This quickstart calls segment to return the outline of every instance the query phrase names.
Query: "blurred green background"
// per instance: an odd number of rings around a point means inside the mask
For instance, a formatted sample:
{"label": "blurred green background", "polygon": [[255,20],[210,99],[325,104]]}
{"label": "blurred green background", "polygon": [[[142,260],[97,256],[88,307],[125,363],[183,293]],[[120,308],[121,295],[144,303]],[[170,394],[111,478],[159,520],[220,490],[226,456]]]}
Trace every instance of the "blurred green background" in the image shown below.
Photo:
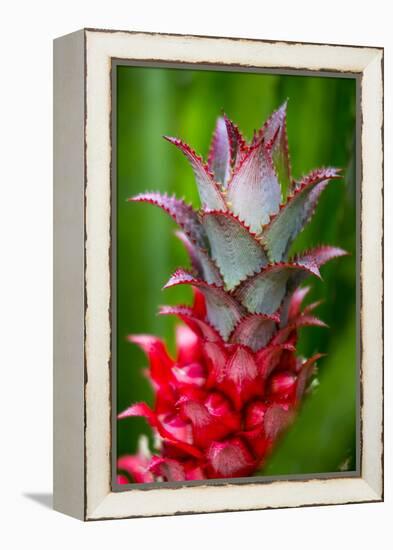
{"label": "blurred green background", "polygon": [[[182,153],[163,139],[163,135],[179,136],[206,158],[216,118],[223,111],[239,125],[246,137],[251,138],[254,128],[259,128],[272,111],[288,98],[288,137],[293,174],[296,179],[314,168],[329,165],[344,168],[344,179],[330,184],[322,196],[314,218],[297,240],[295,251],[324,243],[338,245],[350,252],[350,256],[331,262],[322,269],[323,281],[311,280],[312,289],[307,301],[324,300],[317,313],[331,329],[311,328],[303,329],[300,336],[299,353],[308,356],[318,351],[328,355],[319,362],[319,385],[307,399],[295,424],[282,440],[263,471],[265,475],[329,472],[356,468],[356,253],[355,154],[356,80],[349,78],[265,75],[252,73],[120,66],[117,71],[117,410],[121,411],[134,402],[143,400],[152,403],[152,391],[142,372],[147,360],[139,349],[126,341],[126,335],[134,333],[150,333],[163,337],[173,351],[175,318],[156,316],[159,304],[188,303],[191,296],[189,289],[179,287],[162,292],[162,287],[176,267],[189,264],[183,247],[174,234],[175,225],[165,213],[151,205],[128,203],[127,198],[143,191],[156,191],[174,193],[198,206],[198,199],[192,171]],[[143,419],[131,418],[118,423],[117,439],[118,455],[135,452],[139,434],[151,432]]]}

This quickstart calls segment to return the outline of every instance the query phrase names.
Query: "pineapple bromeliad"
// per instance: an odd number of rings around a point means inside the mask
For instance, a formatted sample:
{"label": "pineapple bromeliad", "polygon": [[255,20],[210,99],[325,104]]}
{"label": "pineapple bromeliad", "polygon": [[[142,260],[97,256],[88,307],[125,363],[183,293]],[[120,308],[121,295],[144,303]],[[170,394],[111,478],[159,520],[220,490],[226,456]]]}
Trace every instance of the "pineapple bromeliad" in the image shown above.
{"label": "pineapple bromeliad", "polygon": [[170,357],[163,342],[154,336],[134,335],[128,339],[142,348],[149,359],[149,377],[155,391],[154,409],[143,403],[136,403],[120,414],[119,419],[135,416],[145,417],[157,436],[157,454],[152,456],[147,449],[135,455],[121,457],[118,462],[118,483],[193,480],[249,476],[261,468],[279,435],[292,422],[314,370],[320,353],[304,360],[296,355],[297,329],[307,326],[325,326],[313,313],[317,304],[301,307],[309,288],[300,286],[308,276],[320,277],[319,269],[325,262],[346,253],[338,248],[324,245],[287,259],[291,244],[312,216],[319,198],[329,181],[339,178],[339,170],[332,168],[317,169],[298,181],[291,180],[286,128],[286,103],[267,120],[248,144],[235,124],[225,116],[218,118],[206,164],[187,144],[177,138],[165,137],[187,157],[193,170],[201,201],[201,209],[197,212],[182,200],[157,193],[143,193],[129,200],[136,202],[147,202],[160,207],[176,221],[181,230],[177,234],[189,254],[192,270],[177,269],[164,288],[187,284],[194,288],[193,306],[163,306],[159,312],[164,315],[176,315],[181,321],[176,333],[177,357]]}

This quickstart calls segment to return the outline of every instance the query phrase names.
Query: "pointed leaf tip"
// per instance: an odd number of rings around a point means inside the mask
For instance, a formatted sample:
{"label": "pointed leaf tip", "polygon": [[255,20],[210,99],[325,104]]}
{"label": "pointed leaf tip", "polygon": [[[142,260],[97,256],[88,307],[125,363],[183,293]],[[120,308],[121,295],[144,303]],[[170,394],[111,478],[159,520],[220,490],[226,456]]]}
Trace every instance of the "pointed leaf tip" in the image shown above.
{"label": "pointed leaf tip", "polygon": [[275,139],[277,139],[279,131],[284,129],[286,132],[286,120],[287,106],[288,100],[285,100],[270,116],[266,121],[258,133],[258,137],[259,139],[263,138],[266,144],[271,147]]}
{"label": "pointed leaf tip", "polygon": [[268,119],[256,135],[255,140],[263,139],[267,148],[270,152],[275,169],[281,186],[282,195],[284,198],[291,188],[291,167],[289,154],[287,132],[286,124],[287,104],[287,99]]}
{"label": "pointed leaf tip", "polygon": [[140,402],[142,403],[136,403],[126,409],[117,415],[117,419],[121,419],[138,416],[145,417],[148,421],[151,426],[156,426],[156,416],[154,412],[146,403]]}
{"label": "pointed leaf tip", "polygon": [[163,136],[167,141],[175,145],[185,156],[188,160],[193,170],[195,177],[202,205],[205,208],[221,210],[226,210],[225,202],[217,184],[207,165],[203,161],[201,157],[197,155],[195,151],[187,144],[180,139],[168,136]]}
{"label": "pointed leaf tip", "polygon": [[333,259],[348,255],[348,252],[338,247],[335,247],[326,245],[314,248],[300,254],[295,257],[294,262],[305,267],[321,278],[319,271],[319,267],[320,267],[329,261]]}
{"label": "pointed leaf tip", "polygon": [[226,126],[229,141],[230,151],[230,166],[232,170],[235,170],[244,157],[248,149],[246,142],[244,138],[237,125],[224,113],[223,116]]}
{"label": "pointed leaf tip", "polygon": [[216,180],[226,187],[226,185],[230,175],[230,160],[231,152],[229,139],[226,122],[224,116],[222,116],[217,119],[209,152],[208,161],[208,167],[214,175]]}
{"label": "pointed leaf tip", "polygon": [[141,193],[127,200],[134,202],[144,202],[152,204],[161,208],[179,225],[190,240],[194,243],[203,248],[207,242],[203,228],[200,223],[197,212],[189,205],[184,202],[184,201],[173,196],[162,195],[159,193],[154,192],[152,193]]}

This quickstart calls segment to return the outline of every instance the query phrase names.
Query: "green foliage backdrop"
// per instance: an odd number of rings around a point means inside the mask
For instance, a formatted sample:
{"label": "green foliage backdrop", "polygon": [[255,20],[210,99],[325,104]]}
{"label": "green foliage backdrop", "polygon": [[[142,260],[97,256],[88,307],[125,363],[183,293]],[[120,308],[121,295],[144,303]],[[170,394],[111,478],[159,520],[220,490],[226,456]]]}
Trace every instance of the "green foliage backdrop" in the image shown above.
{"label": "green foliage backdrop", "polygon": [[[152,391],[142,372],[146,362],[142,352],[125,340],[130,333],[151,333],[163,337],[172,351],[175,319],[157,316],[157,305],[183,303],[190,301],[189,289],[177,287],[162,293],[161,289],[175,268],[188,262],[182,246],[174,235],[174,224],[165,213],[150,205],[127,203],[125,199],[139,192],[156,190],[175,194],[198,206],[198,199],[191,169],[179,151],[162,139],[163,134],[181,137],[206,158],[216,118],[223,110],[238,124],[248,138],[255,128],[261,126],[270,113],[288,98],[288,134],[293,172],[295,179],[314,168],[329,165],[344,168],[344,181],[332,182],[323,195],[313,220],[297,240],[296,250],[324,243],[337,245],[350,252],[350,256],[330,263],[323,270],[324,281],[312,280],[309,301],[324,299],[317,313],[331,329],[311,328],[302,330],[299,351],[306,356],[320,351],[328,354],[319,363],[319,385],[305,403],[296,423],[278,446],[262,474],[288,474],[336,471],[344,467],[353,469],[355,464],[356,406],[356,252],[355,149],[356,83],[354,79],[307,76],[286,76],[216,71],[130,67],[119,67],[117,78],[117,201],[117,405],[119,412],[135,401],[152,401]],[[118,455],[134,452],[140,433],[150,433],[144,419],[132,418],[118,423]]]}

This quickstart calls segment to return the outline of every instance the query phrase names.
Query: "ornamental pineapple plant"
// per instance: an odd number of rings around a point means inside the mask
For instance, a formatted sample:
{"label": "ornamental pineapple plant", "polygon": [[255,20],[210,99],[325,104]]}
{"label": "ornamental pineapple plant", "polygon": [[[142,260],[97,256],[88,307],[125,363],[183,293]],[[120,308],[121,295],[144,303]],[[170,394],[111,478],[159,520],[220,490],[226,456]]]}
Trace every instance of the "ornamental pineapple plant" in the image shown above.
{"label": "ornamental pineapple plant", "polygon": [[171,358],[162,339],[145,334],[129,336],[129,340],[143,349],[149,361],[148,376],[155,392],[154,407],[150,407],[145,403],[135,403],[118,415],[119,419],[136,416],[145,417],[155,434],[155,452],[151,452],[144,440],[136,454],[118,458],[118,483],[195,480],[251,476],[261,470],[281,433],[293,422],[314,373],[320,353],[306,359],[298,356],[296,348],[299,328],[309,326],[326,326],[313,313],[318,303],[302,306],[309,287],[301,286],[307,277],[320,277],[320,267],[328,261],[345,254],[342,249],[323,245],[288,258],[293,241],[312,217],[320,196],[330,181],[340,177],[338,169],[329,167],[315,170],[297,181],[292,180],[287,138],[285,102],[254,135],[251,142],[247,142],[236,125],[224,115],[218,118],[206,163],[185,143],[178,138],[164,137],[183,153],[191,165],[200,197],[201,207],[198,211],[177,197],[144,192],[129,200],[135,202],[146,202],[158,206],[173,218],[180,228],[177,235],[189,253],[191,268],[176,270],[164,288],[190,284],[194,292],[193,305],[161,306],[160,315],[176,315],[180,320],[176,333],[176,356]]}

